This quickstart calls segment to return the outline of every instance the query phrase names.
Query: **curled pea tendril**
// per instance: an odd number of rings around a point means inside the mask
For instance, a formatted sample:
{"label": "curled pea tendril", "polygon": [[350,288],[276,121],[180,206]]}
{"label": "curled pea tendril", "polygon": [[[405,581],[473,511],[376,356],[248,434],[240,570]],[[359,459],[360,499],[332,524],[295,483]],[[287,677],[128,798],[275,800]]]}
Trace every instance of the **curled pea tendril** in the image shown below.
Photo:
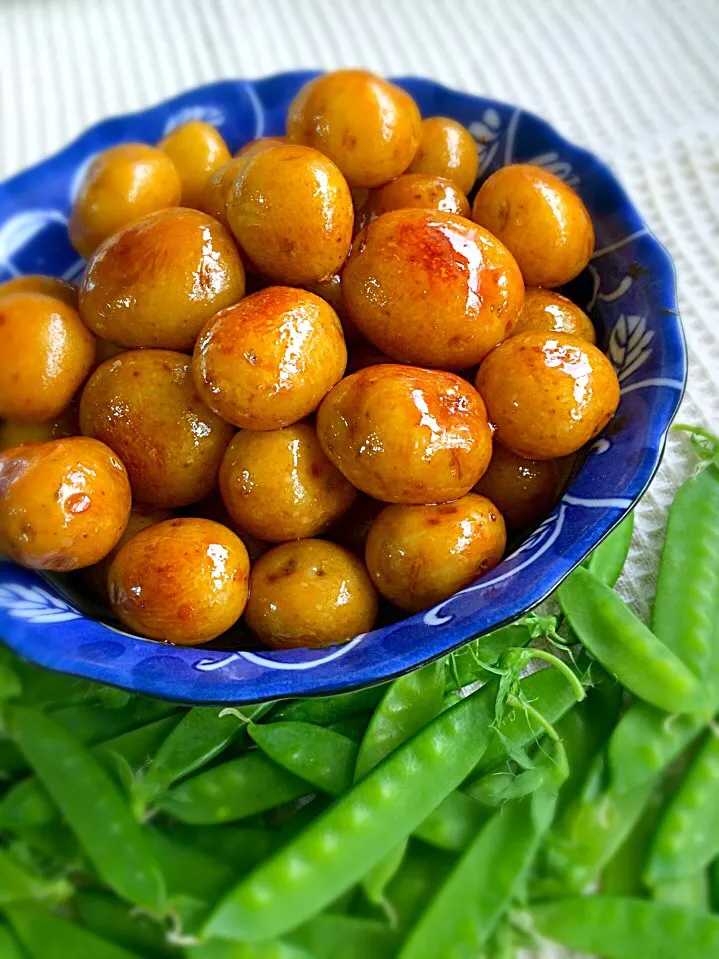
{"label": "curled pea tendril", "polygon": [[703,428],[686,424],[675,424],[673,429],[677,431],[689,433],[691,443],[695,453],[704,463],[710,462],[719,468],[719,437],[707,430]]}

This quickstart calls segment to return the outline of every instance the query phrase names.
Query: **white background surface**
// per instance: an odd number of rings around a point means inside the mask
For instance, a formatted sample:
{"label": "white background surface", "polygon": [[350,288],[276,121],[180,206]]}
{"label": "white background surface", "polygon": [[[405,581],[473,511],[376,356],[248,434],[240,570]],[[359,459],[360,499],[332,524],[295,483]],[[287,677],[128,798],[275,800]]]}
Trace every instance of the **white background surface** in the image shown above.
{"label": "white background surface", "polygon": [[[541,114],[569,138],[597,152],[613,166],[655,232],[671,251],[678,270],[680,303],[690,348],[691,377],[681,419],[719,429],[719,0],[413,0],[0,0],[0,176],[4,177],[56,150],[92,123],[110,114],[141,108],[187,88],[224,77],[256,77],[293,68],[365,65],[381,73],[429,75],[451,86],[504,99]],[[657,479],[639,507],[635,548],[621,587],[642,615],[648,612],[667,505],[675,488],[693,466],[685,438],[674,436]]]}

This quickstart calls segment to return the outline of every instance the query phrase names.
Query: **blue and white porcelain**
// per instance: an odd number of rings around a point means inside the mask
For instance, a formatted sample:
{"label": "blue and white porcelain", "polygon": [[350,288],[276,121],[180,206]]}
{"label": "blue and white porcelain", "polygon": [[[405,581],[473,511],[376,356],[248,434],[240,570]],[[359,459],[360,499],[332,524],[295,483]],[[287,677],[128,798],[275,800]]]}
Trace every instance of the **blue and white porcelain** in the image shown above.
{"label": "blue and white porcelain", "polygon": [[[0,637],[21,655],[43,666],[168,699],[199,703],[240,703],[336,692],[383,681],[448,652],[474,637],[510,621],[543,600],[636,503],[657,470],[669,426],[681,399],[687,370],[685,348],[677,307],[674,273],[670,257],[650,231],[609,169],[593,155],[567,142],[540,118],[500,102],[456,92],[428,80],[404,78],[397,81],[415,97],[424,115],[448,115],[468,126],[478,141],[481,159],[480,177],[509,162],[524,161],[545,166],[576,188],[589,208],[596,230],[596,251],[589,266],[567,292],[594,317],[601,344],[617,369],[623,392],[617,416],[592,448],[555,509],[529,539],[486,576],[434,608],[328,650],[236,651],[174,647],[144,640],[86,617],[38,574],[0,561]],[[283,133],[287,104],[312,73],[282,74],[256,82],[230,81],[199,88],[143,112],[108,120],[91,129],[63,151],[0,186],[0,281],[22,273],[47,273],[74,279],[84,267],[68,241],[67,218],[81,174],[94,154],[122,141],[156,142],[174,126],[191,118],[202,118],[218,126],[232,150],[253,137]]]}

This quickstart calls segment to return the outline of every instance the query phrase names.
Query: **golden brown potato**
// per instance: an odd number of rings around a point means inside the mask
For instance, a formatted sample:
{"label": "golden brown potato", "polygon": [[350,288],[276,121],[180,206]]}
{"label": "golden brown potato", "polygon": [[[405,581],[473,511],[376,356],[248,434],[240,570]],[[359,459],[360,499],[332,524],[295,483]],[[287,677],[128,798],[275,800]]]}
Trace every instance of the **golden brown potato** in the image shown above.
{"label": "golden brown potato", "polygon": [[232,230],[242,248],[260,272],[275,282],[298,285],[315,283],[336,274],[342,266],[350,249],[354,215],[349,187],[336,166],[322,154],[307,147],[288,144],[254,153],[236,177],[227,203],[227,217]]}
{"label": "golden brown potato", "polygon": [[356,494],[356,490],[326,457],[318,441],[314,427],[306,423],[298,423],[281,429],[262,432],[240,431],[231,442],[224,456],[220,472],[220,488],[223,500],[240,533],[247,532],[271,543],[317,536],[348,509]]}
{"label": "golden brown potato", "polygon": [[474,365],[511,332],[523,300],[523,279],[514,258],[498,240],[467,219],[438,211],[396,210],[377,218],[356,240],[342,277],[342,290],[346,309],[360,331],[378,348],[396,360],[443,369],[457,369]]}
{"label": "golden brown potato", "polygon": [[173,129],[158,145],[171,159],[179,175],[182,189],[181,200],[182,206],[202,209],[202,201],[207,181],[212,174],[231,159],[231,155],[223,138],[216,128],[204,121],[190,121]]}
{"label": "golden brown potato", "polygon": [[619,403],[619,385],[616,374],[608,359],[595,346],[569,333],[522,333],[509,339],[489,355],[479,369],[476,385],[486,404],[490,419],[496,428],[496,440],[516,454],[531,459],[545,460],[567,455],[576,451],[603,429],[612,417]]}
{"label": "golden brown potato", "polygon": [[85,326],[76,310],[57,299],[37,293],[19,292],[0,298],[0,417],[28,422],[42,422],[60,416],[70,403],[75,393],[92,368],[95,355],[95,339]]}
{"label": "golden brown potato", "polygon": [[247,142],[240,147],[233,156],[236,158],[249,158],[259,152],[279,144],[285,144],[290,141],[286,135],[274,136],[261,137]]}
{"label": "golden brown potato", "polygon": [[80,431],[78,420],[78,405],[74,398],[67,408],[59,416],[41,423],[32,423],[15,420],[0,421],[0,452],[27,443],[46,442],[53,439],[64,438],[78,435]]}
{"label": "golden brown potato", "polygon": [[366,546],[366,563],[374,585],[393,604],[409,612],[414,613],[438,604],[486,573],[500,562],[506,545],[506,533],[504,521],[497,507],[485,497],[470,493],[451,503],[436,505],[395,505],[386,507],[372,523]]}
{"label": "golden brown potato", "polygon": [[108,588],[108,576],[111,564],[120,548],[141,530],[170,518],[170,512],[139,504],[133,504],[126,527],[117,544],[104,559],[84,571],[84,581],[94,594],[105,602],[109,601]]}
{"label": "golden brown potato", "polygon": [[555,175],[530,164],[514,164],[499,169],[485,181],[474,199],[472,218],[500,239],[512,253],[520,267],[527,286],[556,287],[567,283],[585,268],[594,251],[594,231],[588,211],[575,191]]}
{"label": "golden brown potato", "polygon": [[409,168],[410,172],[451,179],[465,195],[469,193],[477,178],[479,159],[477,145],[468,129],[456,121],[446,117],[436,116],[422,120],[421,140],[416,154]]}
{"label": "golden brown potato", "polygon": [[111,148],[98,155],[92,162],[86,174],[74,203],[69,222],[70,239],[76,250],[84,257],[90,257],[102,242],[129,224],[155,211],[179,205],[181,195],[181,184],[179,175],[168,155],[157,148],[137,143],[129,143]]}
{"label": "golden brown potato", "polygon": [[555,502],[561,486],[562,472],[558,460],[532,460],[521,457],[504,448],[500,443],[495,443],[489,467],[473,490],[486,497],[494,503],[502,514],[508,526],[518,529],[535,524],[547,516]]}
{"label": "golden brown potato", "polygon": [[512,331],[512,335],[527,332],[558,332],[576,335],[592,343],[596,343],[596,332],[591,320],[583,310],[570,300],[555,291],[546,290],[542,288],[527,288],[525,292],[525,300],[516,323]]}
{"label": "golden brown potato", "polygon": [[19,292],[28,293],[37,293],[57,299],[76,310],[78,306],[78,288],[73,284],[57,277],[42,275],[25,275],[12,278],[0,285],[0,297]]}
{"label": "golden brown potato", "polygon": [[232,427],[209,410],[200,399],[194,386],[190,357],[176,352],[160,350],[139,350],[125,352],[101,365],[90,378],[82,394],[80,405],[80,424],[83,434],[101,440],[117,453],[127,468],[134,496],[140,502],[164,508],[180,507],[200,500],[216,487],[219,468],[223,455],[233,433]]}
{"label": "golden brown potato", "polygon": [[305,539],[274,547],[259,560],[252,570],[249,599],[245,616],[248,627],[264,644],[273,648],[324,647],[343,643],[373,627],[377,612],[377,597],[363,563],[349,551],[334,543],[313,539]]}
{"label": "golden brown potato", "polygon": [[453,181],[442,177],[416,173],[407,173],[373,191],[368,202],[368,211],[367,222],[389,211],[401,209],[414,208],[438,210],[459,215],[468,218],[470,211],[469,203],[466,196]]}
{"label": "golden brown potato", "polygon": [[299,92],[288,109],[287,132],[291,141],[315,148],[333,160],[352,187],[374,187],[383,184],[406,171],[416,153],[421,133],[421,118],[415,102],[405,91],[367,70],[338,70],[309,81]]}
{"label": "golden brown potato", "polygon": [[325,300],[335,311],[339,317],[347,344],[351,345],[359,341],[366,342],[354,323],[349,317],[345,309],[342,295],[341,274],[336,274],[324,280],[313,284],[305,284],[303,288]]}
{"label": "golden brown potato", "polygon": [[320,442],[327,455],[354,486],[376,499],[388,502],[416,503],[443,502],[462,496],[473,487],[485,470],[490,460],[492,441],[484,403],[470,384],[451,373],[394,365],[375,365],[347,377],[334,387],[322,403],[317,416],[317,431]]}
{"label": "golden brown potato", "polygon": [[129,348],[150,347],[180,350],[191,350],[201,328],[217,311],[237,302],[245,292],[244,271],[238,250],[229,232],[218,221],[199,211],[177,208],[157,212],[127,227],[106,242],[88,264],[80,294],[80,311],[84,321],[93,332],[115,344]]}
{"label": "golden brown potato", "polygon": [[210,520],[197,518],[175,518],[153,525],[138,533],[120,549],[112,563],[108,578],[108,590],[112,609],[123,623],[141,635],[179,645],[191,646],[206,642],[225,632],[239,619],[247,603],[249,568],[249,561],[246,549],[239,537],[227,528]]}
{"label": "golden brown potato", "polygon": [[85,437],[73,437],[17,447],[0,454],[0,550],[22,565],[43,570],[68,571],[92,565],[104,558],[118,542],[128,520],[131,504],[130,484],[124,466],[110,449],[102,443]]}
{"label": "golden brown potato", "polygon": [[236,178],[247,162],[245,157],[236,157],[220,167],[208,178],[203,191],[200,207],[203,211],[212,216],[229,229],[229,222],[227,216],[227,206],[230,193]]}
{"label": "golden brown potato", "polygon": [[248,297],[233,307],[219,313],[207,324],[197,343],[193,359],[193,371],[198,392],[207,405],[226,420],[244,429],[259,430],[276,429],[298,421],[316,409],[322,398],[344,373],[347,355],[340,322],[332,308],[319,297],[305,291],[286,287],[269,287]]}
{"label": "golden brown potato", "polygon": [[272,544],[259,539],[246,532],[238,531],[232,518],[226,508],[218,490],[196,503],[182,510],[182,515],[210,519],[226,526],[238,535],[247,549],[252,564],[261,556],[271,548]]}

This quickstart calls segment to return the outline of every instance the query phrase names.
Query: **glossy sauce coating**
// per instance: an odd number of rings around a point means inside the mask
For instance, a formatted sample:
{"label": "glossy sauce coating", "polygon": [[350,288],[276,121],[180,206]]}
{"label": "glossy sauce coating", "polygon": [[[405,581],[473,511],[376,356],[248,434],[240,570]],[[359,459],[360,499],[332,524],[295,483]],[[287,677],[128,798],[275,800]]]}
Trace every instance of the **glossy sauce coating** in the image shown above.
{"label": "glossy sauce coating", "polygon": [[241,156],[230,160],[217,169],[208,179],[205,184],[199,208],[219,221],[229,229],[229,222],[227,216],[227,207],[229,196],[237,176],[246,164],[246,159]]}
{"label": "glossy sauce coating", "polygon": [[179,507],[199,500],[215,488],[222,457],[233,433],[233,428],[207,408],[198,395],[193,382],[190,358],[184,354],[161,350],[127,351],[105,362],[93,373],[82,394],[80,405],[80,425],[83,433],[101,440],[113,449],[126,465],[135,498],[140,502],[166,508]]}
{"label": "glossy sauce coating", "polygon": [[171,515],[169,511],[159,509],[139,504],[133,504],[126,527],[117,544],[103,560],[85,570],[84,580],[90,588],[98,597],[107,602],[109,598],[108,591],[108,573],[113,560],[120,548],[140,531],[152,525],[169,519]]}
{"label": "glossy sauce coating", "polygon": [[504,521],[497,507],[485,497],[470,493],[453,502],[437,505],[395,505],[386,507],[372,523],[366,546],[366,563],[375,587],[391,602],[412,614],[439,603],[486,573],[501,561],[506,544],[506,534]]}
{"label": "glossy sauce coating", "polygon": [[596,343],[596,333],[592,322],[584,311],[569,299],[554,291],[536,287],[526,289],[524,302],[513,331],[513,335],[526,332],[558,332],[577,335],[591,343]]}
{"label": "glossy sauce coating", "polygon": [[129,348],[148,347],[182,350],[191,350],[204,323],[219,310],[238,301],[245,292],[244,269],[235,243],[227,229],[211,217],[198,211],[176,208],[155,213],[127,227],[105,243],[88,264],[80,293],[80,310],[85,323],[93,332],[115,344]]}
{"label": "glossy sauce coating", "polygon": [[366,342],[353,322],[347,314],[344,305],[340,273],[314,284],[304,284],[303,288],[325,300],[336,312],[341,322],[346,342],[349,346],[359,341]]}
{"label": "glossy sauce coating", "polygon": [[453,181],[442,177],[418,173],[407,173],[372,191],[368,203],[369,218],[374,218],[393,210],[413,208],[438,210],[468,218],[470,211],[469,203],[466,196]]}
{"label": "glossy sauce coating", "polygon": [[354,486],[376,499],[388,502],[418,503],[443,502],[462,496],[473,487],[489,464],[492,444],[491,433],[482,399],[470,384],[451,373],[392,365],[375,365],[344,378],[325,398],[317,414],[317,431],[323,450]]}
{"label": "glossy sauce coating", "polygon": [[219,313],[207,324],[198,341],[193,358],[193,372],[198,392],[208,406],[229,422],[245,429],[260,430],[275,429],[298,421],[316,409],[321,400],[344,373],[348,356],[338,316],[323,299],[305,291],[286,287],[269,287],[248,297],[233,307]]}
{"label": "glossy sauce coating", "polygon": [[209,641],[229,629],[244,611],[248,593],[249,561],[246,549],[238,536],[224,526],[207,519],[177,518],[153,525],[137,534],[122,547],[112,563],[108,578],[108,591],[113,610],[123,623],[141,635],[179,645],[196,645]]}
{"label": "glossy sauce coating", "polygon": [[38,423],[32,423],[19,420],[0,420],[0,452],[27,443],[46,442],[50,440],[78,435],[80,431],[78,420],[78,405],[74,398],[69,405],[58,417]]}
{"label": "glossy sauce coating", "polygon": [[159,147],[170,157],[180,177],[182,192],[180,201],[183,206],[201,209],[202,201],[208,178],[220,167],[232,158],[224,140],[216,128],[205,122],[196,120],[185,123],[175,128],[159,143]]}
{"label": "glossy sauce coating", "polygon": [[246,616],[247,625],[264,644],[273,648],[324,647],[342,643],[373,628],[377,612],[377,597],[364,565],[356,556],[335,543],[313,539],[305,539],[275,547],[264,555],[253,567]]}
{"label": "glossy sauce coating", "polygon": [[287,144],[289,140],[287,136],[270,136],[257,138],[249,141],[244,144],[235,152],[234,157],[247,159],[264,150],[279,144]]}
{"label": "glossy sauce coating", "polygon": [[546,517],[557,499],[564,473],[563,465],[556,460],[530,460],[516,455],[499,443],[495,443],[489,467],[473,490],[488,498],[498,507],[508,526],[518,529],[534,524]]}
{"label": "glossy sauce coating", "polygon": [[523,279],[514,258],[498,240],[467,219],[439,211],[399,210],[384,214],[357,237],[342,277],[343,296],[347,310],[359,329],[372,343],[395,360],[445,369],[458,369],[478,363],[489,351],[511,333],[523,301]]}
{"label": "glossy sauce coating", "polygon": [[35,274],[17,276],[0,284],[0,297],[15,293],[38,293],[58,299],[76,310],[78,306],[78,289],[74,284],[57,277]]}
{"label": "glossy sauce coating", "polygon": [[437,116],[427,118],[422,121],[421,140],[416,154],[409,168],[410,172],[446,178],[452,180],[464,194],[469,193],[477,178],[479,159],[476,142],[468,130],[454,119]]}
{"label": "glossy sauce coating", "polygon": [[491,422],[496,426],[496,439],[515,454],[531,459],[551,459],[573,453],[600,432],[613,416],[619,401],[619,385],[615,371],[606,356],[590,343],[569,334],[525,333],[509,339],[495,350],[482,364],[477,376],[477,388],[484,398]]}
{"label": "glossy sauce coating", "polygon": [[83,437],[74,437],[18,447],[0,454],[0,550],[22,565],[43,570],[68,571],[92,565],[104,558],[117,543],[127,523],[131,505],[130,485],[124,466],[109,448],[96,440]]}

